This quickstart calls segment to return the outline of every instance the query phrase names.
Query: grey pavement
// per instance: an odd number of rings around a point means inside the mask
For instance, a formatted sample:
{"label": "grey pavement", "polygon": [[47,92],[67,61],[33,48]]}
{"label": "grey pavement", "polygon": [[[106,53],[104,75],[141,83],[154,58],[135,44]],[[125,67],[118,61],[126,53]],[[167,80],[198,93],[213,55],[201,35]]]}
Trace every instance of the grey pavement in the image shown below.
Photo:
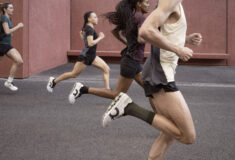
{"label": "grey pavement", "polygon": [[[0,79],[0,160],[110,160],[146,160],[151,146],[154,141],[160,132],[141,121],[132,117],[124,117],[114,121],[108,128],[103,129],[101,125],[101,119],[104,112],[112,100],[97,97],[92,95],[84,95],[73,105],[68,104],[67,97],[75,81],[79,81],[89,86],[98,87],[103,87],[101,71],[93,67],[89,67],[77,78],[64,81],[57,85],[52,95],[46,91],[47,80],[49,76],[57,76],[72,69],[73,64],[69,63],[22,80],[15,80],[15,84],[19,87],[19,91],[14,93],[3,87],[4,79]],[[192,145],[185,145],[175,141],[164,159],[171,160],[235,160],[235,67],[213,66],[179,66],[177,70],[176,81],[188,104],[192,114],[196,128],[197,136],[196,142]],[[144,95],[143,89],[139,87],[136,83],[133,83],[128,93],[136,103],[150,110],[151,108],[147,100]],[[119,64],[109,64],[111,69],[110,83],[112,88],[114,88],[119,74]]]}

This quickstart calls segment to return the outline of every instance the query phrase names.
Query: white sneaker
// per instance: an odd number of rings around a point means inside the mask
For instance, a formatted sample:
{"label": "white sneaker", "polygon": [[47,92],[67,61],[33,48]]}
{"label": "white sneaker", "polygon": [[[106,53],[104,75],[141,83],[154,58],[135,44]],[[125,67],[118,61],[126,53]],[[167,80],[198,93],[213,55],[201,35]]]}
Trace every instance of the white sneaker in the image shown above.
{"label": "white sneaker", "polygon": [[84,85],[78,82],[74,84],[74,86],[71,91],[68,98],[70,104],[74,104],[76,100],[76,98],[80,97],[81,96],[80,91],[80,90],[83,86]]}
{"label": "white sneaker", "polygon": [[17,91],[18,89],[18,87],[14,86],[14,84],[10,82],[6,81],[4,84],[4,86],[8,88],[12,91]]}
{"label": "white sneaker", "polygon": [[132,103],[132,99],[126,94],[121,92],[118,96],[115,97],[115,98],[104,114],[103,116],[102,125],[105,128],[111,121],[116,119],[122,116],[123,116],[124,112],[124,110],[129,103]]}
{"label": "white sneaker", "polygon": [[52,77],[49,77],[49,79],[47,85],[47,91],[51,93],[53,92],[53,80],[56,78]]}

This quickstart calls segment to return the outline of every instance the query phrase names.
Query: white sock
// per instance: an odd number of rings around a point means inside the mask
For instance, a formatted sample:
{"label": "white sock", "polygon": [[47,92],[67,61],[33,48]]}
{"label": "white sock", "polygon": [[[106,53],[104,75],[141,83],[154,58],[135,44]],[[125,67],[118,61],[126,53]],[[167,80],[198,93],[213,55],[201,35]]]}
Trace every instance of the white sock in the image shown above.
{"label": "white sock", "polygon": [[7,81],[10,83],[12,83],[14,78],[14,77],[10,75],[11,76],[9,76]]}

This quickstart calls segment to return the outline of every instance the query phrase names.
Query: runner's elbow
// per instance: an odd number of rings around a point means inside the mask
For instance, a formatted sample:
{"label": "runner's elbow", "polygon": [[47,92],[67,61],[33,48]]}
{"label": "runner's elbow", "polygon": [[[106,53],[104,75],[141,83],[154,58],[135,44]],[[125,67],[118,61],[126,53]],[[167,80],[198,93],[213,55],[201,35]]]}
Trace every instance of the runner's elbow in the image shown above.
{"label": "runner's elbow", "polygon": [[8,35],[12,34],[11,33],[10,30],[5,30],[5,34]]}
{"label": "runner's elbow", "polygon": [[88,46],[91,47],[95,45],[94,42],[88,42]]}
{"label": "runner's elbow", "polygon": [[152,35],[152,31],[150,27],[144,27],[140,28],[139,34],[140,38],[142,38],[146,40],[148,37]]}
{"label": "runner's elbow", "polygon": [[147,32],[146,28],[142,27],[141,27],[139,31],[139,36],[140,38],[144,38],[146,36]]}

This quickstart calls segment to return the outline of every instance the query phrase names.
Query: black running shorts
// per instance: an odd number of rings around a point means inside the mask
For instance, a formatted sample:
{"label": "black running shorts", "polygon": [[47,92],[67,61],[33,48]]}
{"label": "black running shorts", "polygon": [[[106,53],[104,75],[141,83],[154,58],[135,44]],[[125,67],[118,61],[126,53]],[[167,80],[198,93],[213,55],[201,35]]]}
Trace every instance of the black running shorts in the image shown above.
{"label": "black running shorts", "polygon": [[153,95],[151,94],[157,93],[162,89],[164,89],[165,92],[174,92],[179,91],[178,87],[177,87],[175,82],[169,82],[166,84],[164,84],[152,85],[147,82],[144,82],[144,88],[146,97],[152,97],[153,99]]}
{"label": "black running shorts", "polygon": [[79,55],[77,59],[77,61],[82,62],[86,65],[91,65],[95,59],[96,57],[96,55],[91,55],[93,56],[87,55],[88,56]]}
{"label": "black running shorts", "polygon": [[11,45],[7,44],[0,44],[0,56],[3,56],[8,53],[8,51],[12,49],[13,47]]}
{"label": "black running shorts", "polygon": [[134,60],[131,58],[127,56],[123,56],[125,57],[122,57],[120,64],[120,72],[121,76],[126,77],[124,78],[129,78],[134,79],[135,76],[142,71],[142,67],[141,62]]}

